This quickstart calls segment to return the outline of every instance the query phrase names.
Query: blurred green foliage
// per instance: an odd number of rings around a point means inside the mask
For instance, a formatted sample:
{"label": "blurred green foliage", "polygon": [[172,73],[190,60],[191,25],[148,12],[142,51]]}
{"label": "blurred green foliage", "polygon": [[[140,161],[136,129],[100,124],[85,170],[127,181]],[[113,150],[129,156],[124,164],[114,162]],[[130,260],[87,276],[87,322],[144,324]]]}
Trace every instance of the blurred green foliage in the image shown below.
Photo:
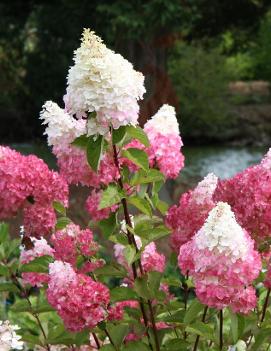
{"label": "blurred green foliage", "polygon": [[228,108],[226,99],[228,84],[231,78],[231,73],[227,70],[225,57],[222,56],[217,49],[209,49],[208,51],[199,46],[188,45],[181,43],[175,47],[175,49],[169,58],[169,72],[176,88],[176,91],[180,101],[180,121],[182,133],[194,139],[202,136],[219,139],[226,137],[225,133],[221,134],[221,130],[228,125]]}
{"label": "blurred green foliage", "polygon": [[266,15],[262,21],[260,27],[257,37],[255,46],[253,52],[255,59],[255,76],[260,79],[265,79],[271,81],[271,9]]}

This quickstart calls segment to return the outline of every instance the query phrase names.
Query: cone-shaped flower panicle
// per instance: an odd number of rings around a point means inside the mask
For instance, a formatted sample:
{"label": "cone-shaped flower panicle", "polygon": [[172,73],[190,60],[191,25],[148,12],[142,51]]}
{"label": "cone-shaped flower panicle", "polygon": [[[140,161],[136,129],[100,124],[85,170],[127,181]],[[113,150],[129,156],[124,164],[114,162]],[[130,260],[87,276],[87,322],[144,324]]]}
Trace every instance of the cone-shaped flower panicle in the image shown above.
{"label": "cone-shaped flower panicle", "polygon": [[204,225],[189,242],[181,246],[178,259],[179,266],[184,274],[188,272],[194,279],[197,296],[201,302],[209,306],[221,309],[229,305],[235,311],[246,313],[255,307],[256,300],[255,291],[251,285],[252,281],[258,276],[261,268],[261,264],[260,255],[254,249],[254,243],[245,230],[243,230],[237,222],[234,215],[230,207],[227,203],[219,202],[211,211]]}
{"label": "cone-shaped flower panicle", "polygon": [[88,127],[88,134],[105,133],[111,124],[114,128],[129,124],[135,125],[137,122],[139,109],[138,100],[142,98],[145,92],[144,83],[144,78],[142,74],[134,70],[132,64],[130,63],[120,55],[107,48],[100,38],[88,29],[84,29],[81,46],[75,51],[74,60],[74,65],[70,68],[67,79],[68,84],[67,89],[67,93],[65,97],[66,109],[68,113],[75,114],[79,118],[87,113],[95,111],[96,113],[95,120]]}
{"label": "cone-shaped flower panicle", "polygon": [[156,163],[163,174],[168,178],[176,178],[184,165],[184,157],[180,150],[183,144],[179,132],[179,128],[174,107],[164,104],[152,118],[145,124],[144,129],[148,136],[151,146],[148,150],[151,165]]}
{"label": "cone-shaped flower panicle", "polygon": [[179,205],[172,206],[169,210],[166,217],[166,225],[173,230],[170,240],[172,249],[178,253],[181,245],[182,245],[192,238],[195,233],[202,227],[207,217],[209,212],[215,205],[213,198],[213,194],[216,188],[218,179],[214,174],[210,173],[200,182],[195,189],[182,195],[179,201]]}

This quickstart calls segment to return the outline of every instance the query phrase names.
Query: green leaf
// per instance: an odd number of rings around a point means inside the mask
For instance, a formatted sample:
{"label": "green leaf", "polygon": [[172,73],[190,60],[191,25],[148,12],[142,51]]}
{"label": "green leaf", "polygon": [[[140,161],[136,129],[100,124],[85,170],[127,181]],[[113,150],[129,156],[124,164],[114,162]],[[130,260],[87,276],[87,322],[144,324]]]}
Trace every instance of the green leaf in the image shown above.
{"label": "green leaf", "polygon": [[114,145],[118,144],[122,144],[120,143],[124,140],[126,133],[126,126],[122,126],[117,129],[113,129],[112,134],[112,141]]}
{"label": "green leaf", "polygon": [[136,255],[136,251],[134,247],[130,245],[129,245],[125,247],[123,252],[124,254],[124,256],[128,264],[131,265],[134,261]]}
{"label": "green leaf", "polygon": [[145,133],[143,129],[138,126],[138,127],[131,126],[127,126],[126,129],[127,134],[132,138],[135,139],[139,140],[141,143],[147,147],[151,146],[150,145],[150,143],[146,133]]}
{"label": "green leaf", "polygon": [[160,284],[162,276],[161,272],[153,271],[148,273],[148,284],[152,290],[155,295],[157,291],[158,291],[160,287]]}
{"label": "green leaf", "polygon": [[130,183],[132,186],[149,183],[162,181],[163,183],[165,180],[165,178],[163,174],[159,171],[155,169],[150,169],[149,171],[145,171],[141,169],[139,171],[135,173],[131,179]]}
{"label": "green leaf", "polygon": [[136,278],[134,285],[134,289],[139,296],[147,300],[152,298],[154,296],[149,288],[147,280],[147,276],[142,276],[144,277],[140,277]]}
{"label": "green leaf", "polygon": [[117,288],[113,288],[110,292],[110,297],[111,297],[110,301],[113,303],[121,301],[130,300],[137,300],[138,298],[137,294],[133,291],[133,289],[126,287],[115,287]]}
{"label": "green leaf", "polygon": [[121,232],[122,233],[119,233],[115,235],[111,235],[108,239],[109,240],[116,244],[120,244],[124,246],[130,245],[129,244],[127,235]]}
{"label": "green leaf", "polygon": [[153,195],[158,193],[160,190],[164,183],[163,181],[158,181],[153,183],[152,192]]}
{"label": "green leaf", "polygon": [[143,239],[144,239],[144,244],[146,245],[151,242],[162,238],[170,234],[171,231],[165,226],[163,225],[159,225],[161,226],[157,226],[157,227],[144,230],[139,230],[135,228],[135,231],[137,235]]}
{"label": "green leaf", "polygon": [[95,275],[100,276],[105,276],[114,277],[123,278],[127,276],[127,272],[125,268],[124,267],[120,265],[115,263],[110,263],[112,264],[108,264],[102,267],[97,269],[94,271]]}
{"label": "green leaf", "polygon": [[211,326],[206,324],[202,322],[196,322],[186,327],[185,329],[187,332],[196,334],[209,340],[214,340],[215,338],[214,334],[214,330]]}
{"label": "green leaf", "polygon": [[231,324],[230,329],[231,327],[231,332],[234,345],[238,340],[239,339],[238,334],[238,316],[230,310],[229,309],[229,313]]}
{"label": "green leaf", "polygon": [[5,222],[0,222],[0,243],[6,242],[9,238],[9,228],[8,224],[4,223]]}
{"label": "green leaf", "polygon": [[62,203],[55,201],[53,201],[53,207],[56,211],[64,216],[66,216],[66,209]]}
{"label": "green leaf", "polygon": [[5,292],[3,291],[18,293],[20,292],[19,288],[14,284],[9,282],[0,282],[0,292]]}
{"label": "green leaf", "polygon": [[179,339],[175,338],[176,339],[171,339],[166,342],[163,349],[165,351],[180,351],[180,350],[184,351],[188,349],[189,345],[189,343],[184,340]]}
{"label": "green leaf", "polygon": [[183,323],[184,315],[185,315],[185,311],[182,309],[183,310],[174,311],[170,313],[169,312],[165,312],[157,316],[157,320],[162,321],[168,323]]}
{"label": "green leaf", "polygon": [[9,276],[10,274],[8,267],[4,265],[1,263],[0,264],[0,276]]}
{"label": "green leaf", "polygon": [[120,347],[123,341],[129,330],[129,328],[128,324],[121,324],[119,323],[116,325],[109,323],[108,322],[107,329],[108,331],[113,341],[113,342],[117,349]]}
{"label": "green leaf", "polygon": [[98,225],[100,228],[106,239],[108,239],[111,234],[115,231],[117,225],[117,221],[116,214],[114,213],[112,213],[109,218],[102,220],[98,223]]}
{"label": "green leaf", "polygon": [[146,344],[141,341],[133,341],[128,343],[122,347],[122,350],[127,351],[150,351],[150,349]]}
{"label": "green leaf", "polygon": [[137,196],[133,196],[128,198],[128,203],[134,206],[138,209],[143,213],[149,216],[150,217],[152,217],[152,210],[150,205],[148,201],[144,199]]}
{"label": "green leaf", "polygon": [[94,137],[89,137],[88,143],[87,146],[87,157],[88,163],[92,169],[96,172],[98,171],[101,159],[103,148],[104,143],[104,139],[103,136],[99,135],[96,140]]}
{"label": "green leaf", "polygon": [[260,346],[266,341],[266,339],[270,337],[271,333],[271,328],[263,328],[265,329],[260,329],[260,330],[255,336],[255,342],[252,347],[251,350],[252,351],[258,351],[260,350]]}
{"label": "green leaf", "polygon": [[53,258],[51,256],[47,255],[39,257],[38,257],[28,263],[24,264],[21,265],[20,270],[22,272],[33,272],[44,273],[48,273],[49,268],[49,264],[53,262]]}
{"label": "green leaf", "polygon": [[80,148],[81,148],[85,149],[87,146],[89,138],[88,139],[87,135],[82,135],[78,137],[71,143],[71,145],[76,146]]}
{"label": "green leaf", "polygon": [[99,210],[109,207],[118,203],[119,203],[124,196],[123,192],[119,190],[117,186],[114,184],[109,184],[109,185],[102,193],[102,194],[99,206]]}
{"label": "green leaf", "polygon": [[55,228],[57,230],[61,230],[65,228],[65,227],[71,223],[71,220],[67,217],[62,217],[58,218]]}
{"label": "green leaf", "polygon": [[148,155],[143,151],[135,148],[129,148],[127,149],[122,151],[122,156],[130,160],[136,165],[146,171],[149,169]]}
{"label": "green leaf", "polygon": [[186,312],[184,319],[184,323],[186,324],[190,324],[192,321],[196,319],[199,313],[203,311],[204,307],[197,299],[194,299]]}
{"label": "green leaf", "polygon": [[110,344],[106,345],[105,345],[100,348],[100,351],[116,351],[116,349]]}
{"label": "green leaf", "polygon": [[21,337],[21,340],[28,343],[35,345],[39,345],[43,346],[43,342],[40,340],[39,336],[31,334],[26,332],[27,333],[20,333]]}
{"label": "green leaf", "polygon": [[165,202],[159,199],[158,195],[157,194],[153,195],[152,200],[152,201],[154,205],[159,211],[161,214],[165,215],[168,210],[168,204]]}

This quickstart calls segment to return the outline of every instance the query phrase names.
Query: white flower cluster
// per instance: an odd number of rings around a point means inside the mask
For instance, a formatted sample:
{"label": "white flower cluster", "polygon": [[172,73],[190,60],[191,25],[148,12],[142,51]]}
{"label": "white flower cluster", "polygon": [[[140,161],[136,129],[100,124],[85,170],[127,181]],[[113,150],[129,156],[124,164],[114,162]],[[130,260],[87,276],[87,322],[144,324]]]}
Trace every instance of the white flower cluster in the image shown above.
{"label": "white flower cluster", "polygon": [[176,114],[174,107],[167,104],[164,104],[152,118],[145,124],[144,129],[149,132],[157,133],[161,133],[163,135],[171,134],[175,135],[179,135],[179,126],[177,121]]}
{"label": "white flower cluster", "polygon": [[193,193],[193,197],[196,203],[198,204],[202,204],[206,201],[212,201],[212,197],[217,186],[218,179],[217,176],[212,173],[209,173],[202,181],[198,183],[197,187],[194,189]]}
{"label": "white flower cluster", "polygon": [[23,349],[23,341],[20,340],[22,336],[16,335],[16,331],[20,329],[17,325],[11,325],[9,321],[7,320],[5,321],[0,321],[0,351],[8,351],[12,349],[16,349],[20,350]]}
{"label": "white flower cluster", "polygon": [[[67,89],[67,93],[65,97],[66,107],[69,113],[75,114],[79,117],[84,116],[86,112],[96,111],[97,117],[98,125],[111,125],[115,128],[129,124],[137,124],[139,108],[137,100],[142,99],[145,92],[144,83],[144,76],[140,73],[134,70],[132,64],[125,59],[120,55],[107,48],[103,43],[101,39],[88,29],[85,29],[83,33],[82,42],[80,47],[75,52],[74,60],[75,64],[70,68],[67,79],[68,83]],[[92,134],[90,127],[87,133]],[[94,127],[93,134],[96,132]]]}
{"label": "white flower cluster", "polygon": [[40,114],[40,119],[44,120],[42,124],[48,124],[44,134],[47,134],[48,144],[53,146],[61,144],[61,145],[70,143],[77,137],[86,133],[86,121],[82,119],[77,120],[67,113],[62,109],[55,103],[51,101],[47,101],[43,106],[43,109]]}
{"label": "white flower cluster", "polygon": [[221,252],[227,256],[230,256],[233,261],[244,258],[248,251],[247,241],[245,237],[245,233],[241,227],[237,222],[231,208],[227,203],[219,202],[210,212],[206,221],[202,228],[198,231],[195,237],[195,243],[198,249],[201,250],[207,249],[211,251],[216,251],[220,254]]}
{"label": "white flower cluster", "polygon": [[65,262],[56,260],[52,263],[49,264],[49,275],[50,277],[49,288],[51,284],[54,284],[54,288],[61,289],[65,288],[65,286],[67,286],[76,278],[76,274],[70,264]]}

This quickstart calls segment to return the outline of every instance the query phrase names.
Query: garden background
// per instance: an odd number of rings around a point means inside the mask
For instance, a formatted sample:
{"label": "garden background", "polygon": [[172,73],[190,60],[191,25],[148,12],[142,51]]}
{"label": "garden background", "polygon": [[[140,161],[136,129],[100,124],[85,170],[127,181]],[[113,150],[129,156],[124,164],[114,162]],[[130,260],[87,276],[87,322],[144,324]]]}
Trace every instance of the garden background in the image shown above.
{"label": "garden background", "polygon": [[[41,107],[46,100],[51,99],[63,106],[62,98],[65,90],[66,72],[72,63],[73,51],[77,46],[83,27],[91,27],[111,47],[133,63],[136,69],[143,72],[146,78],[147,97],[141,107],[141,122],[145,121],[156,112],[163,103],[168,103],[176,107],[184,146],[183,151],[186,157],[186,166],[177,180],[166,185],[163,196],[167,201],[176,202],[180,193],[196,183],[210,171],[223,178],[230,176],[252,164],[259,161],[270,145],[271,125],[271,95],[270,91],[271,71],[271,0],[148,0],[115,1],[103,0],[81,1],[71,0],[49,1],[21,0],[5,1],[0,2],[0,138],[1,144],[8,144],[25,153],[35,153],[55,168],[55,162],[48,150],[43,135],[43,129],[38,118]],[[71,211],[77,222],[84,224],[84,189],[77,188],[72,190]]]}

